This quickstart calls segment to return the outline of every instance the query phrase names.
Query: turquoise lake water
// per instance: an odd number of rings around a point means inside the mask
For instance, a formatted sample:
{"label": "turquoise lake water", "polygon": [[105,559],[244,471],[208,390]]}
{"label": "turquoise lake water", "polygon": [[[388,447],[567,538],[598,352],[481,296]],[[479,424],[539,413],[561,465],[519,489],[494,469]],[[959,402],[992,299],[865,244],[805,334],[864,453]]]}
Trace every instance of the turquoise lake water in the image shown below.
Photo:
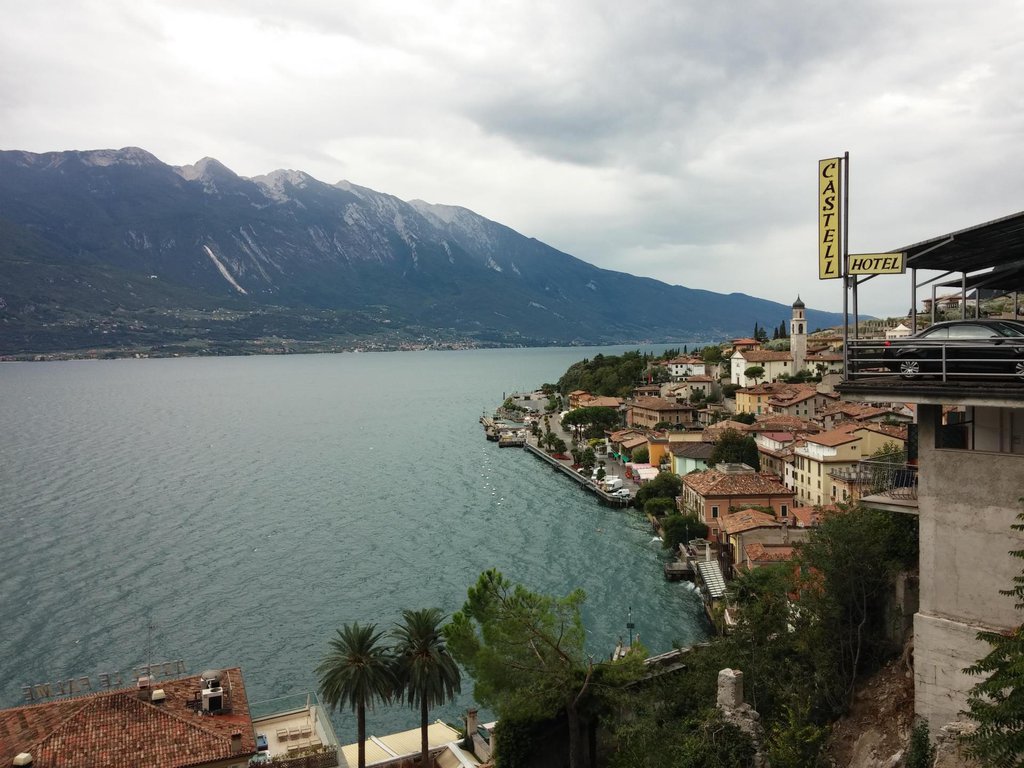
{"label": "turquoise lake water", "polygon": [[[597,353],[616,354],[628,348],[571,348],[0,364],[0,707],[22,703],[22,685],[129,670],[146,661],[184,660],[189,673],[213,667],[242,666],[250,701],[316,689],[316,668],[336,627],[355,620],[390,627],[404,608],[439,607],[448,614],[458,609],[480,572],[491,567],[537,591],[562,594],[580,586],[588,593],[584,616],[590,652],[605,657],[625,631],[629,607],[641,639],[653,654],[702,640],[708,630],[690,585],[663,580],[661,548],[637,513],[604,508],[564,477],[519,449],[502,449],[485,440],[477,418],[509,393],[555,381],[572,362]],[[379,734],[417,726],[418,716],[407,707],[379,707],[368,716],[368,730]],[[465,680],[461,698],[433,715],[455,721],[472,700],[472,681]],[[340,739],[354,740],[354,716],[345,710],[334,717]]]}

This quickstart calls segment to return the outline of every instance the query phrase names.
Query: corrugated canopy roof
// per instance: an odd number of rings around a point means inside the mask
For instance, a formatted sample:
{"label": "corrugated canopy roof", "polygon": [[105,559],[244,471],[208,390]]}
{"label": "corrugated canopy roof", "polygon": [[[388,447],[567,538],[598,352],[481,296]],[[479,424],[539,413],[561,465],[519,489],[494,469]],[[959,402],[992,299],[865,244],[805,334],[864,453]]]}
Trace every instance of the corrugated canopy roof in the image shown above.
{"label": "corrugated canopy roof", "polygon": [[970,287],[978,286],[1012,291],[1024,288],[1024,211],[894,250],[907,252],[909,268],[956,271],[968,273],[993,268],[993,272],[977,277],[978,283],[968,282]]}

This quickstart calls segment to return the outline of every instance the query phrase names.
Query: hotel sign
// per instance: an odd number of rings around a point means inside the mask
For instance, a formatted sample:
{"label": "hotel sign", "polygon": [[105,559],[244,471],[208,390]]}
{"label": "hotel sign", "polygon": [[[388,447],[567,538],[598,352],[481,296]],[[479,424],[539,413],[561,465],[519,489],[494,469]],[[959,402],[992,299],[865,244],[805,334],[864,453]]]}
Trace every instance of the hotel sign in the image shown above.
{"label": "hotel sign", "polygon": [[[28,703],[63,696],[124,687],[127,683],[120,672],[100,674],[95,682],[88,676],[83,676],[57,680],[53,682],[22,686],[23,700]],[[139,677],[146,676],[154,678],[163,678],[186,674],[186,669],[183,659],[165,662],[147,664],[134,668],[127,684],[133,684]]]}
{"label": "hotel sign", "polygon": [[891,253],[850,254],[848,260],[849,267],[848,272],[853,275],[900,274],[904,274],[906,270],[906,254],[902,252]]}
{"label": "hotel sign", "polygon": [[819,252],[819,279],[833,279],[842,277],[840,241],[840,198],[841,158],[830,158],[819,161],[818,175],[819,185],[819,234],[818,238]]}

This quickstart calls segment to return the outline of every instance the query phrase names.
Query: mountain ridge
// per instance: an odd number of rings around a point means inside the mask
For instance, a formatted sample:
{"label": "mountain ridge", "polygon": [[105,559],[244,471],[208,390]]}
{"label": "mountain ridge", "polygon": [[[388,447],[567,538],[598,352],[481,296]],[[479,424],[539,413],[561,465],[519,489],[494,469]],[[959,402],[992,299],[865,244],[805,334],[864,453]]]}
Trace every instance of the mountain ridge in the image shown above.
{"label": "mountain ridge", "polygon": [[[169,166],[144,149],[131,148],[41,153],[0,151],[0,270],[9,278],[2,281],[0,322],[20,340],[0,343],[0,355],[50,350],[58,335],[47,323],[81,321],[80,333],[69,334],[66,346],[115,347],[134,335],[101,327],[105,319],[127,312],[126,323],[147,324],[137,314],[153,307],[175,313],[224,311],[246,317],[248,326],[219,324],[163,326],[177,344],[189,339],[255,340],[269,336],[307,342],[329,338],[343,346],[365,338],[397,344],[427,339],[476,345],[605,344],[644,341],[710,341],[750,333],[756,323],[769,328],[789,319],[789,306],[741,294],[692,289],[597,267],[459,206],[407,201],[344,180],[330,185],[302,171],[281,169],[255,177],[241,177],[211,156],[185,166]],[[834,324],[839,315],[807,310],[811,326]],[[157,341],[160,333],[134,333],[136,344]],[[56,296],[46,296],[57,270],[61,275]],[[303,315],[317,319],[303,332]]]}

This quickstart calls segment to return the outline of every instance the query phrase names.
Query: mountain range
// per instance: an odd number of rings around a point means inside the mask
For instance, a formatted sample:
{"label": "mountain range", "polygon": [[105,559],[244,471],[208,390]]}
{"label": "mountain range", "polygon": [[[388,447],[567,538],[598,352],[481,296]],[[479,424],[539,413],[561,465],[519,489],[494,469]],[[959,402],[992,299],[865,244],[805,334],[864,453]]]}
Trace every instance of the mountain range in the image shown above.
{"label": "mountain range", "polygon": [[[331,185],[300,171],[282,170],[251,178],[239,176],[211,157],[182,168],[168,165],[140,148],[42,153],[0,151],[0,355],[142,351],[156,353],[261,351],[303,348],[399,347],[405,345],[548,345],[719,340],[778,325],[790,316],[790,306],[740,294],[697,290],[599,268],[461,207],[407,201],[344,181]],[[809,327],[835,325],[842,316],[808,309]]]}

